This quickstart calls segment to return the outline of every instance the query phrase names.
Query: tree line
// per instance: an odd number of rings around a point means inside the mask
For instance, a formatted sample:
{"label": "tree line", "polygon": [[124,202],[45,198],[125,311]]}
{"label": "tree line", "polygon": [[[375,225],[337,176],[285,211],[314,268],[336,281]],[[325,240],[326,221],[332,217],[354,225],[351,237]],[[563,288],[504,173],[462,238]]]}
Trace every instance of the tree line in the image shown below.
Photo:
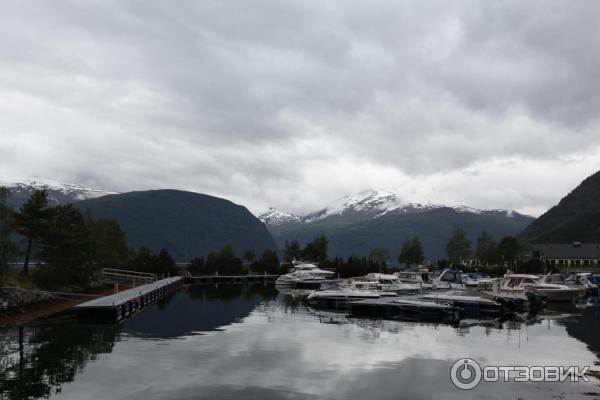
{"label": "tree line", "polygon": [[[135,250],[129,247],[122,229],[117,220],[106,218],[96,218],[90,211],[82,212],[72,204],[50,205],[47,190],[35,190],[17,211],[9,205],[10,193],[7,188],[0,187],[0,281],[4,279],[11,263],[23,258],[22,275],[29,276],[40,287],[52,288],[57,287],[70,287],[87,288],[92,284],[94,272],[104,267],[123,268],[160,274],[177,273],[176,266],[170,254],[164,249],[155,254],[146,247]],[[30,271],[31,262],[37,263],[36,268]],[[19,240],[23,245],[19,246]]]}
{"label": "tree line", "polygon": [[[94,273],[102,268],[117,268],[157,274],[159,276],[176,275],[181,272],[169,251],[163,248],[156,252],[145,246],[135,249],[129,246],[124,233],[117,220],[106,218],[96,218],[89,210],[82,212],[72,204],[50,206],[47,190],[35,190],[17,211],[9,206],[10,190],[0,186],[0,283],[4,280],[10,264],[18,260],[23,260],[22,274],[31,278],[37,286],[46,288],[67,287],[88,288],[93,282]],[[244,250],[242,258],[237,257],[232,246],[228,245],[209,253],[206,258],[202,257],[191,260],[188,270],[193,274],[242,274],[251,271],[277,274],[283,272],[276,251],[266,249],[258,259],[252,249]],[[36,263],[36,268],[30,269],[32,263]]]}
{"label": "tree line", "polygon": [[[437,260],[435,264],[439,267],[453,267],[468,270],[477,268],[500,274],[505,273],[507,268],[524,272],[543,272],[543,265],[537,260],[526,259],[525,255],[529,249],[529,245],[520,241],[514,236],[506,236],[497,242],[486,230],[482,231],[473,246],[463,229],[456,227],[452,232],[446,244],[446,258]],[[339,257],[330,260],[327,253],[328,239],[322,235],[302,247],[298,241],[285,242],[283,252],[284,260],[289,262],[295,259],[317,262],[325,268],[333,268],[341,277],[362,275],[372,272],[383,272],[391,270],[387,263],[390,258],[388,249],[379,247],[372,249],[367,256],[352,255],[345,260]],[[422,265],[426,259],[421,241],[416,235],[401,244],[398,258],[398,262],[407,266]],[[474,265],[470,265],[472,260],[479,261]]]}

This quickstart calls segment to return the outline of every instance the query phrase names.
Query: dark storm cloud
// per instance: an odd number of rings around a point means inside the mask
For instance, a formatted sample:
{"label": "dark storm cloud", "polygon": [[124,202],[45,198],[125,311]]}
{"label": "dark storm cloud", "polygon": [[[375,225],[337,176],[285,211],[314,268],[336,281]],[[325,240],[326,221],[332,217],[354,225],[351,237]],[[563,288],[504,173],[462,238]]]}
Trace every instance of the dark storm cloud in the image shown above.
{"label": "dark storm cloud", "polygon": [[[197,1],[168,2],[150,1],[5,2],[0,19],[0,175],[37,175],[97,185],[114,191],[169,186],[223,195],[257,209],[272,204],[297,211],[308,210],[345,193],[377,186],[428,199],[434,198],[484,207],[510,207],[538,213],[599,166],[598,134],[600,101],[599,4],[593,1],[560,2],[328,1],[264,1],[245,2]],[[526,164],[528,179],[541,181],[551,166],[558,182],[541,197],[531,192],[532,182],[521,179]],[[485,183],[498,177],[507,183],[501,189]],[[488,180],[471,178],[473,167]]]}

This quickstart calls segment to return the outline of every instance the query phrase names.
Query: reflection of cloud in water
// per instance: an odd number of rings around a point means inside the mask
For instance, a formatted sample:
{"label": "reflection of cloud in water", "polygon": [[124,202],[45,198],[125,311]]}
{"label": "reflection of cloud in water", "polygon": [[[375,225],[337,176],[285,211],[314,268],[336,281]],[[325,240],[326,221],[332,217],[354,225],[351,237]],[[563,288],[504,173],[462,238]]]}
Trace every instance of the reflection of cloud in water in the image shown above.
{"label": "reflection of cloud in water", "polygon": [[519,385],[486,386],[466,394],[450,387],[449,369],[452,362],[458,358],[471,357],[485,364],[524,365],[590,365],[594,358],[584,344],[568,336],[565,327],[555,321],[527,326],[512,331],[490,327],[470,326],[459,332],[452,326],[387,321],[361,324],[321,324],[315,316],[299,308],[293,313],[286,312],[286,305],[278,303],[255,309],[245,318],[205,335],[182,337],[178,340],[162,341],[163,346],[157,346],[155,341],[132,338],[118,344],[112,354],[102,357],[77,378],[75,383],[65,388],[60,398],[82,400],[99,398],[93,394],[102,393],[104,398],[146,399],[235,398],[293,399],[314,397],[343,399],[452,398],[487,396],[491,398],[522,397],[546,398],[564,391],[577,393],[595,389],[581,386]]}

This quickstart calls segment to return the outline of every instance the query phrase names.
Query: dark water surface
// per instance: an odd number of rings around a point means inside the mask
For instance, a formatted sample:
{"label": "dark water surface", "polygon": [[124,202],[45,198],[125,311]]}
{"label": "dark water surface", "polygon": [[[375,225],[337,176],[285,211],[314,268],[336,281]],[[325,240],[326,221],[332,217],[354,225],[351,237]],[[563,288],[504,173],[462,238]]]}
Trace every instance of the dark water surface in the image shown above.
{"label": "dark water surface", "polygon": [[0,330],[0,399],[42,398],[83,400],[128,399],[366,399],[543,399],[600,398],[599,382],[581,383],[481,383],[475,390],[463,391],[451,386],[450,367],[459,358],[470,357],[485,365],[590,365],[594,370],[600,348],[600,314],[598,308],[580,308],[570,305],[549,309],[522,322],[506,322],[466,320],[457,325],[359,319],[350,319],[341,314],[313,311],[296,298],[278,293],[273,286],[196,286],[183,287],[180,292],[118,325],[84,325],[67,316]]}

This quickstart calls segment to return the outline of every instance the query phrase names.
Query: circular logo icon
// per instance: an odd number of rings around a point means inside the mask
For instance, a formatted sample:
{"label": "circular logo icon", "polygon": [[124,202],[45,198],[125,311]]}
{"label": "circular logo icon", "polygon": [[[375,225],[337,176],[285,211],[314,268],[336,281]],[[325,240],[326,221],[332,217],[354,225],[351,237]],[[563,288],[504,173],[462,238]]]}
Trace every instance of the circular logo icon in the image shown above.
{"label": "circular logo icon", "polygon": [[475,360],[467,358],[463,358],[456,361],[451,368],[450,376],[453,384],[458,388],[465,390],[473,389],[479,384],[482,378],[482,371],[480,365]]}

